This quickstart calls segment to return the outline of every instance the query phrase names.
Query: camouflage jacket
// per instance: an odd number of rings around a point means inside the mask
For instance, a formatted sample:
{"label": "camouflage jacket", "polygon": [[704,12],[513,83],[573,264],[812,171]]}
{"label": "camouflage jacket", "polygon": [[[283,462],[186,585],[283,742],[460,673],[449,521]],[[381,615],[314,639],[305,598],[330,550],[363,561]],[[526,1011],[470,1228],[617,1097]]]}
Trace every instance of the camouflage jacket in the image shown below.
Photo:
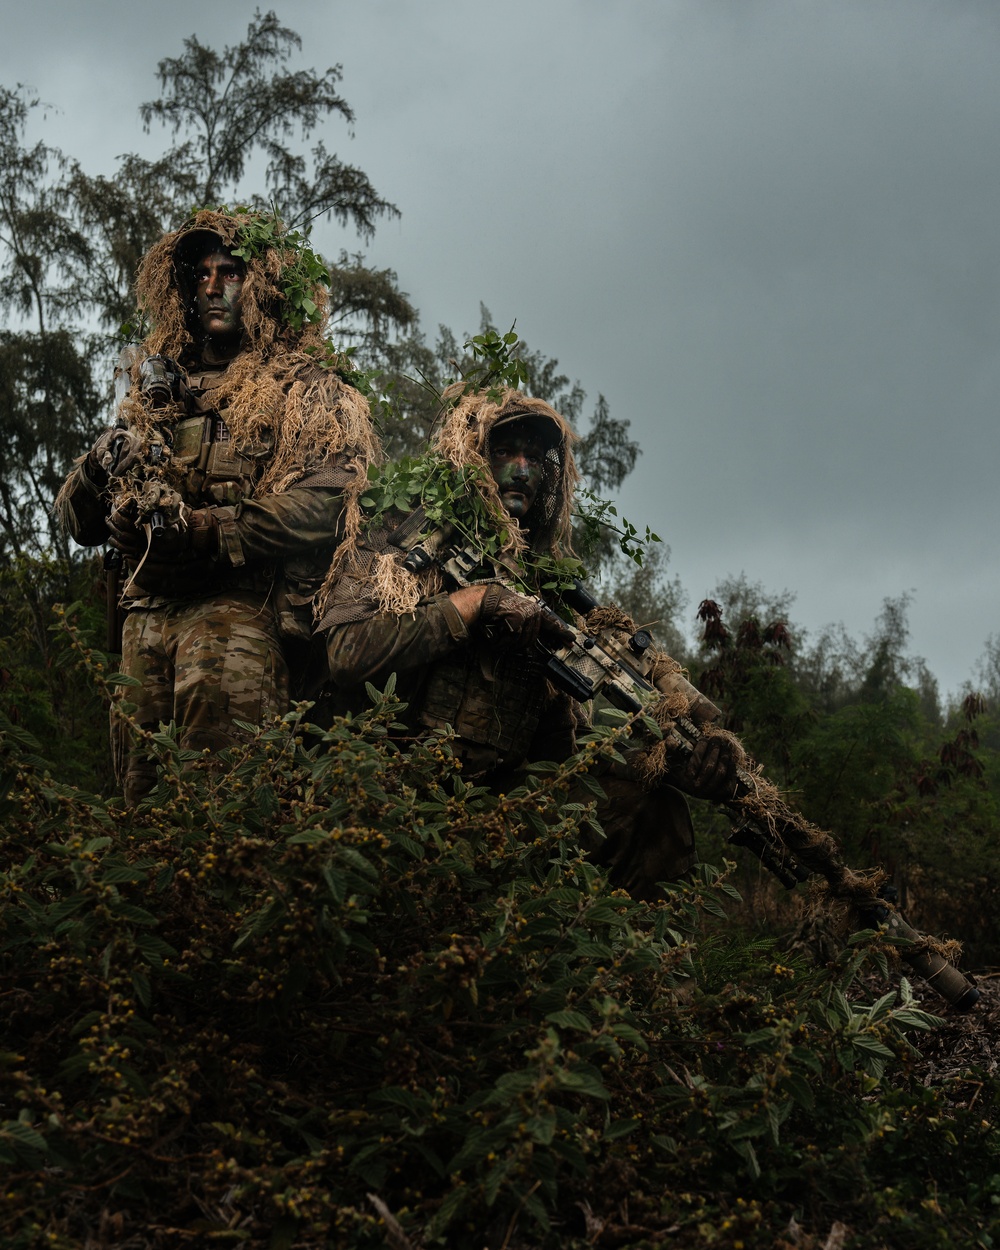
{"label": "camouflage jacket", "polygon": [[[185,427],[193,427],[190,466],[181,491],[190,507],[214,506],[220,525],[220,549],[216,556],[193,561],[147,563],[136,571],[136,561],[126,568],[126,606],[152,607],[236,589],[250,589],[276,593],[278,612],[287,615],[291,633],[307,637],[311,622],[311,601],[323,577],[340,534],[344,488],[364,467],[348,454],[337,455],[284,491],[255,496],[253,479],[269,456],[266,444],[254,450],[251,458],[226,451],[224,419],[215,423],[224,438],[201,439],[204,422],[218,417],[212,402],[213,384],[224,370],[189,370],[187,417],[175,423],[175,451],[179,451]],[[106,519],[115,503],[110,488],[97,486],[88,474],[85,456],[72,469],[62,495],[64,516],[71,536],[82,545],[95,546],[108,540]],[[232,497],[219,494],[235,485]]]}
{"label": "camouflage jacket", "polygon": [[457,734],[456,752],[466,763],[466,776],[496,780],[532,760],[562,760],[574,752],[578,705],[547,682],[542,657],[535,652],[501,647],[466,624],[446,593],[423,599],[411,613],[399,615],[369,609],[351,613],[362,618],[337,621],[336,601],[320,627],[329,684],[325,697],[333,714],[356,712],[369,704],[365,682],[383,689],[391,673],[397,674],[397,696],[408,704],[402,718],[414,732],[451,726]]}

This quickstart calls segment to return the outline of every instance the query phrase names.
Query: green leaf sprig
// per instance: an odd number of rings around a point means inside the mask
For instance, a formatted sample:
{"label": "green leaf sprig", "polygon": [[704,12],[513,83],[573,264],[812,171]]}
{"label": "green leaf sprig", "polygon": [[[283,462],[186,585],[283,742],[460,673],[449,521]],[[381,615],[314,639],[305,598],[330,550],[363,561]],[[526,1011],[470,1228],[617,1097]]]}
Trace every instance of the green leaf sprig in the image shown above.
{"label": "green leaf sprig", "polygon": [[500,403],[503,387],[515,389],[528,385],[530,381],[526,363],[517,356],[519,337],[514,329],[515,321],[509,331],[502,336],[491,328],[467,340],[464,346],[470,349],[476,364],[464,374],[465,385],[463,393],[467,394],[474,390],[484,391],[491,402]]}
{"label": "green leaf sprig", "polygon": [[576,493],[577,508],[573,514],[580,526],[579,546],[586,552],[599,548],[602,533],[607,531],[614,535],[622,553],[640,567],[643,563],[645,547],[652,542],[660,543],[663,539],[647,525],[642,535],[636,525],[623,515],[619,514],[617,507],[609,500],[584,487],[579,487]]}
{"label": "green leaf sprig", "polygon": [[[292,254],[292,260],[282,268],[279,285],[284,300],[281,311],[281,321],[295,330],[301,330],[306,323],[320,323],[323,314],[313,297],[319,285],[330,287],[330,274],[321,257],[308,244],[308,233],[286,228],[275,212],[266,213],[239,206],[234,212],[244,217],[237,231],[238,247],[233,249],[233,254],[247,262],[260,257],[270,249]],[[221,205],[216,211],[228,213],[228,209]]]}
{"label": "green leaf sprig", "polygon": [[488,470],[475,466],[454,467],[437,452],[429,452],[417,457],[406,457],[380,468],[369,467],[369,487],[360,501],[369,526],[378,526],[390,510],[408,515],[422,505],[428,518],[428,531],[450,524],[466,543],[481,553],[484,565],[499,563],[529,594],[541,589],[557,591],[568,588],[585,573],[583,565],[575,558],[561,558],[528,550],[515,555],[505,550],[510,538],[510,517],[493,509],[478,487],[488,475]]}

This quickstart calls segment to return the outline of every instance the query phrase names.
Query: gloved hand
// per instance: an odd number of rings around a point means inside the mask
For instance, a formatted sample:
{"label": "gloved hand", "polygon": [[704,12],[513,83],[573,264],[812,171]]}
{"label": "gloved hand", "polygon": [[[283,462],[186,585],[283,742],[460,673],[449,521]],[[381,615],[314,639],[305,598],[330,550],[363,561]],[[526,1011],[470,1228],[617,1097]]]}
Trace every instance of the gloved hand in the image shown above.
{"label": "gloved hand", "polygon": [[218,555],[219,550],[219,525],[214,509],[210,507],[193,510],[183,506],[179,522],[167,525],[162,531],[153,535],[151,546],[151,558],[156,561],[172,562],[201,559]]}
{"label": "gloved hand", "polygon": [[112,511],[106,522],[110,533],[109,542],[112,547],[121,552],[127,559],[138,560],[146,550],[147,543],[145,534],[137,518],[137,505],[135,499],[129,499],[122,505]]}
{"label": "gloved hand", "polygon": [[716,801],[724,801],[733,797],[735,791],[739,761],[736,748],[728,737],[708,735],[699,738],[676,780],[678,787],[695,797]]}
{"label": "gloved hand", "polygon": [[526,649],[538,639],[542,623],[542,609],[540,604],[497,583],[487,585],[480,604],[479,619],[481,625],[490,631],[492,637],[499,645],[510,644]]}
{"label": "gloved hand", "polygon": [[[185,509],[178,523],[168,524],[163,530],[152,535],[149,543],[151,561],[172,563],[215,556],[219,550],[219,526],[214,510],[209,507],[195,510]],[[137,560],[145,553],[147,545],[144,523],[138,521],[136,499],[130,499],[119,508],[115,509],[107,521],[110,534],[109,544],[130,559]]]}
{"label": "gloved hand", "polygon": [[85,469],[92,482],[102,489],[112,476],[121,476],[141,459],[143,452],[143,440],[133,431],[127,429],[109,428],[100,435],[86,457]]}

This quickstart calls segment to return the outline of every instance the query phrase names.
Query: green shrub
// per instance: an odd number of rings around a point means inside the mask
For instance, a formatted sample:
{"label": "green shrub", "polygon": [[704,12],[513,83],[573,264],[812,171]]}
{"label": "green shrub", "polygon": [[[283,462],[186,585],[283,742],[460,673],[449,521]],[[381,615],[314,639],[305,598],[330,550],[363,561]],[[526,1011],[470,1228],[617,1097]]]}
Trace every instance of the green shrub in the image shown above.
{"label": "green shrub", "polygon": [[[740,945],[725,935],[723,902],[733,887],[711,867],[651,908],[612,891],[576,850],[576,831],[587,810],[566,802],[568,779],[614,742],[597,736],[565,767],[547,766],[503,797],[463,783],[446,735],[402,743],[391,732],[398,709],[389,692],[365,715],[310,734],[297,713],[268,728],[216,769],[180,753],[170,730],[158,736],[164,780],[138,812],[53,781],[22,731],[5,733],[0,987],[7,1019],[2,1068],[3,1243],[11,1247],[101,1245],[385,1246],[388,1227],[398,1246],[655,1244],[771,1246],[793,1215],[804,1228],[879,1224],[886,1244],[965,1246],[986,1227],[998,1166],[996,1133],[983,1120],[909,1078],[909,1031],[934,1025],[903,990],[866,1003],[846,997],[868,955],[863,941],[832,970],[811,970],[765,942]],[[934,1214],[919,1207],[930,1172],[950,1179]]]}

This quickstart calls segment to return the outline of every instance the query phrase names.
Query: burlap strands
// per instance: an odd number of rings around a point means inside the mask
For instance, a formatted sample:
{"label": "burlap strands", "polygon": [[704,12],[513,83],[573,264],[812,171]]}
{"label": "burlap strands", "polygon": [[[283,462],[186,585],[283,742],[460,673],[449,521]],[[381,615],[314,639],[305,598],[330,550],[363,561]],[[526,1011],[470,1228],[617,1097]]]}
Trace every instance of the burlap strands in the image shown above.
{"label": "burlap strands", "polygon": [[[237,450],[251,454],[263,442],[272,448],[254,493],[280,493],[316,471],[340,452],[370,464],[382,458],[365,398],[330,369],[319,364],[325,353],[326,317],[295,330],[282,322],[282,273],[294,260],[294,249],[278,245],[247,261],[242,294],[243,345],[240,354],[228,365],[214,394]],[[240,228],[250,220],[253,214],[199,211],[178,230],[165,235],[146,253],[136,281],[139,308],[152,324],[142,349],[190,366],[199,346],[192,316],[192,293],[176,254],[186,239],[198,234],[215,234],[226,249],[240,245]],[[151,411],[135,386],[123,405],[122,415],[136,430],[152,429],[170,413]],[[365,485],[364,473],[348,491],[348,527],[356,531],[360,517],[356,502]],[[317,282],[309,295],[323,314],[329,300],[325,286]]]}

